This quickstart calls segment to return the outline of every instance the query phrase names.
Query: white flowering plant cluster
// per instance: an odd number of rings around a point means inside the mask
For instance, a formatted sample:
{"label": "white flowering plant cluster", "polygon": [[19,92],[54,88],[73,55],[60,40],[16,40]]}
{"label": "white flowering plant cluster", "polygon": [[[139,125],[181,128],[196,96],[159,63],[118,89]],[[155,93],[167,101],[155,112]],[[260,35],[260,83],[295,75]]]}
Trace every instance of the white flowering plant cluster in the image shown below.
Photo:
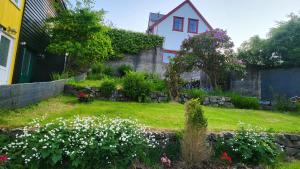
{"label": "white flowering plant cluster", "polygon": [[126,168],[131,164],[133,160],[145,160],[148,152],[160,145],[156,140],[154,135],[146,132],[146,128],[142,126],[135,121],[124,119],[90,118],[78,118],[70,121],[61,119],[42,126],[36,120],[31,127],[24,127],[22,135],[17,135],[15,140],[1,149],[1,154],[5,154],[8,158],[7,165],[18,164],[26,168],[62,168],[66,169],[70,168],[74,169],[79,168],[83,168],[87,169],[92,168]]}
{"label": "white flowering plant cluster", "polygon": [[256,127],[241,125],[240,129],[237,131],[233,137],[229,139],[219,138],[216,147],[216,156],[217,158],[221,157],[225,152],[231,158],[233,163],[242,163],[250,165],[259,165],[272,166],[276,165],[281,152],[279,148],[275,142],[275,137],[269,132],[262,132],[263,130]]}

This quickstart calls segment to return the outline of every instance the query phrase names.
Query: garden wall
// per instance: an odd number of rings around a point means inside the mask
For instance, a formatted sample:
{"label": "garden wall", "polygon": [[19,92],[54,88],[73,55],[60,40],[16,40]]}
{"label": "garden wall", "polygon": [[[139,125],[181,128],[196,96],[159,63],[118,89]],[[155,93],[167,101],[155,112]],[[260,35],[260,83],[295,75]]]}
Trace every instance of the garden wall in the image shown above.
{"label": "garden wall", "polygon": [[[62,93],[63,93],[66,80],[59,80],[55,81],[47,82],[27,83],[8,85],[0,85],[0,109],[8,109],[21,108],[41,101],[61,94]],[[87,75],[86,74],[82,74],[72,78],[76,81],[80,81],[85,80]]]}
{"label": "garden wall", "polygon": [[36,103],[43,100],[47,99],[51,97],[56,96],[62,93],[64,88],[65,82],[67,80],[57,80],[59,81],[46,82],[30,83],[7,85],[0,86],[0,108],[3,109],[9,109],[25,107],[25,106]]}
{"label": "garden wall", "polygon": [[137,71],[142,71],[152,73],[156,73],[160,75],[160,77],[164,77],[165,70],[165,66],[166,66],[163,62],[163,55],[162,53],[163,51],[161,47],[156,47],[156,48],[149,50],[143,52],[137,55],[130,55],[126,54],[122,59],[115,61],[110,61],[108,64],[113,67],[123,65],[130,65]]}

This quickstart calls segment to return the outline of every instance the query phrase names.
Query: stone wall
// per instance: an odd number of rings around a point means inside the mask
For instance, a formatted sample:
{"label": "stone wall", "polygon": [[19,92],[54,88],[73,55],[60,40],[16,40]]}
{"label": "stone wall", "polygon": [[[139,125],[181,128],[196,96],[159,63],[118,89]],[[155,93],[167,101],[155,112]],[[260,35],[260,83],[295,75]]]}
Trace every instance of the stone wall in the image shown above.
{"label": "stone wall", "polygon": [[[125,97],[123,93],[120,91],[116,91],[109,97],[104,97],[99,88],[95,87],[89,88],[91,87],[81,87],[69,85],[65,85],[64,89],[64,93],[69,95],[78,96],[80,92],[91,93],[93,93],[95,97],[95,99],[101,100],[118,101],[130,101],[129,99]],[[168,94],[161,92],[154,92],[150,94],[150,98],[149,98],[151,102],[155,102],[159,103],[161,102],[165,102],[169,101],[169,99]]]}

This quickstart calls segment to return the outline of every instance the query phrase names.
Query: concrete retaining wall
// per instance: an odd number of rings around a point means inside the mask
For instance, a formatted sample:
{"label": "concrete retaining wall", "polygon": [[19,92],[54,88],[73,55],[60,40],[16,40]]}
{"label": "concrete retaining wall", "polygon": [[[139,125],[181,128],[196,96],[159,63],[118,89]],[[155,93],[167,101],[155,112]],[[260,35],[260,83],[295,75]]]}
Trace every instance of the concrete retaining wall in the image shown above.
{"label": "concrete retaining wall", "polygon": [[57,81],[48,82],[30,83],[18,84],[10,85],[6,85],[0,86],[0,108],[3,109],[9,109],[25,107],[25,106],[36,103],[38,102],[60,94],[63,92],[66,80],[59,80]]}

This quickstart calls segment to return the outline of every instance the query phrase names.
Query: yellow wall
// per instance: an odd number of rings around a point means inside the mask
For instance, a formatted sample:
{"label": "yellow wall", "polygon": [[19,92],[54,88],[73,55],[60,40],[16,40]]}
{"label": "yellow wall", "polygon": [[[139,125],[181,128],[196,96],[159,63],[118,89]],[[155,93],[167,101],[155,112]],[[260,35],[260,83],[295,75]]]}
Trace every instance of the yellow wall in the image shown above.
{"label": "yellow wall", "polygon": [[5,31],[10,35],[14,38],[14,47],[13,45],[14,50],[12,56],[10,68],[10,77],[8,83],[11,84],[12,82],[14,68],[16,57],[17,49],[19,41],[20,32],[23,13],[25,2],[25,0],[20,0],[20,7],[17,7],[12,1],[14,0],[0,0],[0,24],[9,30],[8,28],[12,28],[12,29],[16,30],[16,33],[9,32]]}

